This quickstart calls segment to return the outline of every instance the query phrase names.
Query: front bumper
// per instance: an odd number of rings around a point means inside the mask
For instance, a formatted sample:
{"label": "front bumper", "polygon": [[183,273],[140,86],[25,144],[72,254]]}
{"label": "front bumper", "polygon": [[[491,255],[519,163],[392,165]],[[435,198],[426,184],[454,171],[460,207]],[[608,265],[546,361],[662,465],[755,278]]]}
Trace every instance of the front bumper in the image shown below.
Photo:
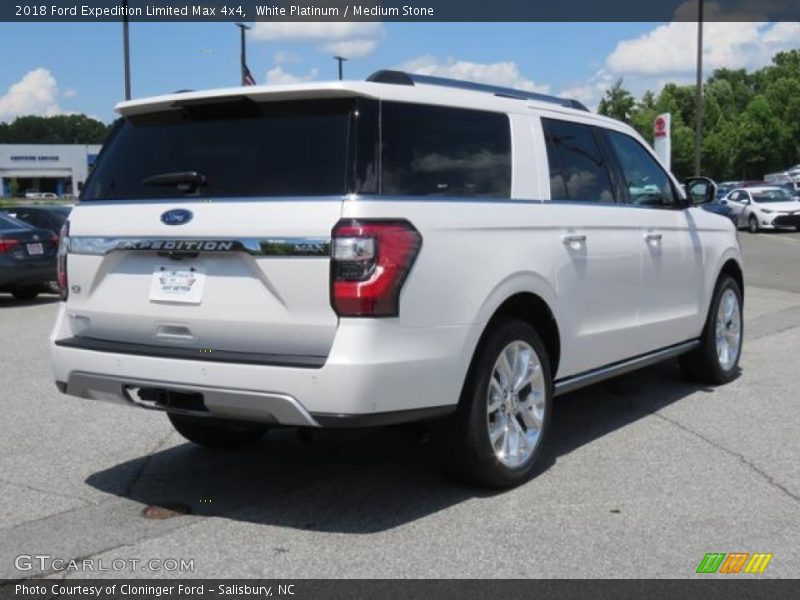
{"label": "front bumper", "polygon": [[136,401],[135,392],[139,388],[201,394],[205,416],[246,421],[317,427],[340,425],[365,426],[435,417],[455,410],[480,327],[462,326],[421,329],[404,329],[394,320],[343,319],[325,364],[317,368],[232,363],[112,353],[56,345],[55,341],[65,337],[65,309],[62,305],[51,342],[55,379],[68,395],[176,412],[186,412],[179,408]]}
{"label": "front bumper", "polygon": [[779,215],[775,217],[772,221],[771,226],[778,228],[793,228],[800,227],[800,213],[789,215]]}

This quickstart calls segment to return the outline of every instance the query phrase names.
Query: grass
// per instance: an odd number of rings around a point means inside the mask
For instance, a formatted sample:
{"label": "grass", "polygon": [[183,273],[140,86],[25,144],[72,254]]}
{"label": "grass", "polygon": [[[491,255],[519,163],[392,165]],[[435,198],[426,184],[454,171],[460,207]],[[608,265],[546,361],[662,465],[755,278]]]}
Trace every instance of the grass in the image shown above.
{"label": "grass", "polygon": [[9,206],[32,205],[70,205],[76,202],[77,198],[70,198],[66,199],[62,198],[56,199],[36,199],[14,198],[0,198],[0,208]]}

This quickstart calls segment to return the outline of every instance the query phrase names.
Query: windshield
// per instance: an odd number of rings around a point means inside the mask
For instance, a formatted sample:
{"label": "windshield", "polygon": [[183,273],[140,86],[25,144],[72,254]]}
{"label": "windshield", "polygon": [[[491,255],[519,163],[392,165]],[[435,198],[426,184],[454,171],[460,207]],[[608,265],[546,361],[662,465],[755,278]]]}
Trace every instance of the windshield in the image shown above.
{"label": "windshield", "polygon": [[756,192],[753,192],[753,198],[756,203],[770,203],[792,201],[794,199],[791,194],[784,189],[774,189]]}
{"label": "windshield", "polygon": [[221,197],[303,195],[340,195],[347,192],[346,175],[349,123],[354,101],[347,99],[256,103],[246,98],[234,98],[229,101],[199,104],[186,103],[179,109],[126,118],[111,136],[85,186],[81,200],[149,199],[183,197],[196,195]]}

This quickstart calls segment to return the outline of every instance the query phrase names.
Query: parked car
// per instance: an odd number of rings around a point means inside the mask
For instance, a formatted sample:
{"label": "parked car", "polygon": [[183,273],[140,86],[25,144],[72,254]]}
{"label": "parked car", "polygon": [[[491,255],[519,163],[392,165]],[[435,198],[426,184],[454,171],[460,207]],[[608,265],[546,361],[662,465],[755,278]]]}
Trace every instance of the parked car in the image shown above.
{"label": "parked car", "polygon": [[[61,228],[68,217],[71,210],[72,206],[68,205],[20,205],[18,206],[10,206],[0,207],[0,214],[5,214],[38,228],[49,229],[57,236]],[[59,293],[58,282],[54,280],[47,284],[47,291],[51,293]]]}
{"label": "parked car", "polygon": [[514,486],[530,476],[548,434],[554,397],[631,370],[678,356],[689,377],[719,385],[736,378],[742,338],[742,267],[734,225],[688,202],[680,185],[631,126],[587,111],[577,102],[529,92],[383,70],[364,82],[334,82],[193,92],[120,103],[121,123],[102,151],[61,236],[59,278],[64,298],[50,339],[57,388],[70,395],[162,410],[185,439],[214,448],[252,444],[270,427],[359,427],[435,419],[434,434],[449,469],[466,479],[490,486]]}
{"label": "parked car", "polygon": [[50,230],[33,227],[23,222],[0,213],[0,292],[10,292],[15,298],[27,300],[35,298],[39,293],[45,290],[48,282],[56,279],[57,238]]}
{"label": "parked car", "polygon": [[730,206],[716,198],[712,201],[698,205],[706,211],[726,217],[734,223],[736,223],[737,219],[736,215]]}
{"label": "parked car", "polygon": [[0,214],[5,214],[34,226],[34,227],[48,229],[57,234],[67,219],[72,208],[71,206],[61,205],[17,205],[15,206],[4,206],[0,207]]}
{"label": "parked car", "polygon": [[720,200],[726,196],[732,191],[737,188],[742,187],[741,182],[735,181],[728,181],[717,184],[716,200]]}
{"label": "parked car", "polygon": [[24,196],[27,199],[57,199],[58,195],[54,193],[50,192],[27,191]]}
{"label": "parked car", "polygon": [[784,188],[775,186],[761,186],[744,188],[733,191],[722,201],[734,211],[737,227],[747,227],[751,233],[756,233],[763,229],[800,229],[800,202]]}

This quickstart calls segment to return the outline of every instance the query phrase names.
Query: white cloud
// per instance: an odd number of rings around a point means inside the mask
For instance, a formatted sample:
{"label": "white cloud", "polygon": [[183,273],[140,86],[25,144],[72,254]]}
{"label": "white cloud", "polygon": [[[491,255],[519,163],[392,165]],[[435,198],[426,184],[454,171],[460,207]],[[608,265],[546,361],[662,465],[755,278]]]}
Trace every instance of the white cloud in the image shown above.
{"label": "white cloud", "polygon": [[267,72],[265,78],[265,83],[269,85],[290,84],[300,83],[315,80],[318,76],[318,69],[314,68],[304,75],[296,75],[284,70],[282,66],[278,65]]}
{"label": "white cloud", "polygon": [[[704,26],[704,48],[703,53],[704,67],[709,73],[714,69],[723,67],[752,69],[765,66],[776,52],[797,47],[800,30],[800,23],[706,22]],[[661,26],[635,39],[619,42],[606,61],[607,69],[616,73],[634,75],[685,75],[694,71],[696,59],[697,23],[673,22]]]}
{"label": "white cloud", "polygon": [[347,58],[357,58],[365,56],[373,52],[377,46],[378,41],[384,34],[384,29],[382,23],[372,22],[262,22],[254,25],[252,32],[252,39],[259,41],[307,42],[315,44],[319,51],[343,56]]}
{"label": "white cloud", "polygon": [[449,59],[442,61],[431,55],[423,55],[407,61],[397,68],[401,70],[426,75],[431,75],[466,80],[509,87],[530,91],[545,93],[549,92],[549,86],[536,83],[521,74],[518,66],[515,62],[509,61],[490,63],[479,63],[460,60]]}
{"label": "white cloud", "polygon": [[68,88],[64,90],[62,94],[61,94],[63,98],[72,98],[77,97],[78,93],[74,88]]}
{"label": "white cloud", "polygon": [[333,42],[324,46],[325,51],[333,55],[342,56],[346,58],[358,58],[369,55],[374,51],[377,45],[377,41],[368,39],[352,39]]}
{"label": "white cloud", "polygon": [[22,115],[43,115],[48,116],[64,113],[58,104],[59,92],[57,82],[49,70],[42,68],[38,68],[29,72],[19,81],[10,86],[6,94],[0,96],[0,121],[7,121]]}
{"label": "white cloud", "polygon": [[[623,78],[625,87],[638,97],[647,90],[657,93],[669,82],[685,85],[694,82],[696,63],[697,22],[676,21],[658,26],[636,38],[620,41],[605,60],[604,65],[589,80],[568,87],[558,95],[575,98],[593,108],[597,106],[605,91],[619,78]],[[723,68],[752,70],[768,65],[775,53],[797,47],[800,36],[800,23],[726,22],[704,21],[704,43],[703,60],[705,77],[710,76],[714,69]],[[686,18],[697,5],[686,3],[676,12],[676,18]],[[706,2],[706,17],[712,20],[719,6]]]}

